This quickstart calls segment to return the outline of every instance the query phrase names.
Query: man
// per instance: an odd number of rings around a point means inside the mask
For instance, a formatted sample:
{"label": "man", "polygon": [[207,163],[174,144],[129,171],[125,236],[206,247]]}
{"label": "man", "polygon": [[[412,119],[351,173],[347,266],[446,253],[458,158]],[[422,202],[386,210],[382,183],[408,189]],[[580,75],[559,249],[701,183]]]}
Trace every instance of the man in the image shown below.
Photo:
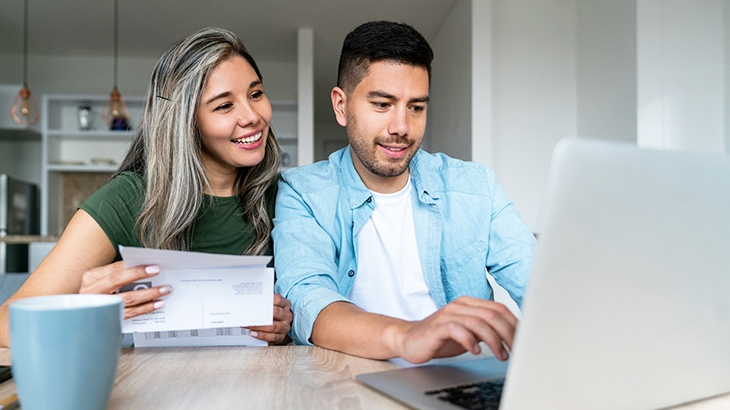
{"label": "man", "polygon": [[441,154],[432,155],[419,150],[425,130],[433,52],[425,39],[409,25],[386,22],[372,22],[361,25],[345,38],[340,59],[337,85],[330,94],[338,123],[347,129],[349,146],[330,155],[329,160],[285,172],[279,185],[273,233],[278,292],[290,300],[294,314],[291,335],[297,343],[315,345],[364,357],[382,359],[401,357],[415,364],[468,351],[480,353],[479,342],[484,341],[499,359],[507,359],[518,320],[504,306],[490,300],[494,294],[486,279],[486,269],[519,305],[528,277],[535,240],[494,178],[492,171],[478,164],[453,159]]}

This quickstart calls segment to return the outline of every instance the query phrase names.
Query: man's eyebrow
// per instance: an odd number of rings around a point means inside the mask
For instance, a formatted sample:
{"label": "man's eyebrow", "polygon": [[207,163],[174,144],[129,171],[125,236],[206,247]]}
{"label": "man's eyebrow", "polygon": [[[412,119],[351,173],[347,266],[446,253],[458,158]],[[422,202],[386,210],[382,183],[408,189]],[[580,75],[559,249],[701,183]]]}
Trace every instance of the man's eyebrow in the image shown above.
{"label": "man's eyebrow", "polygon": [[[225,98],[230,96],[233,94],[229,91],[225,91],[223,92],[218,94],[205,101],[205,104],[208,104],[216,100],[221,98]],[[262,84],[261,80],[257,79],[256,79],[249,84],[249,89],[257,86],[262,85]]]}
{"label": "man's eyebrow", "polygon": [[[384,91],[379,90],[375,90],[368,93],[368,97],[371,98],[376,97],[383,98],[391,100],[398,100],[395,96]],[[409,103],[427,103],[430,99],[428,95],[420,97],[409,99]]]}
{"label": "man's eyebrow", "polygon": [[376,90],[375,91],[371,91],[368,93],[368,97],[377,97],[394,100],[397,98],[395,96],[384,91]]}

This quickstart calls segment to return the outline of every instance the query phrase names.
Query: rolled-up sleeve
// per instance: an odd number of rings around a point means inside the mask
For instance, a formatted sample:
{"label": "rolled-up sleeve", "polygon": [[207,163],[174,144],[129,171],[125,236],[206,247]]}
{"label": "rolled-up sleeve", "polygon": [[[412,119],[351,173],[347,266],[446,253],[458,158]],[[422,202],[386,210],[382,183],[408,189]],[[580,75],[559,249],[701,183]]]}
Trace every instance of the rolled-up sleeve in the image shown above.
{"label": "rolled-up sleeve", "polygon": [[[338,190],[335,185],[320,187],[314,192],[303,192],[295,188],[285,173],[279,183],[276,205],[276,214],[272,235],[274,243],[275,267],[277,277],[276,292],[290,300],[294,317],[290,335],[297,344],[311,345],[310,339],[314,323],[321,310],[333,302],[348,300],[338,292],[337,261],[338,249],[331,232],[327,231],[318,221],[333,220],[334,215],[315,215],[317,209],[307,202],[313,193],[319,198],[327,198],[332,201],[337,201]],[[335,207],[325,207],[329,210]]]}
{"label": "rolled-up sleeve", "polygon": [[499,185],[490,171],[489,175],[492,189],[492,207],[491,224],[489,232],[489,251],[486,263],[489,272],[495,279],[510,295],[517,305],[521,307],[525,289],[529,280],[530,272],[536,241],[533,234],[521,219],[513,203]]}

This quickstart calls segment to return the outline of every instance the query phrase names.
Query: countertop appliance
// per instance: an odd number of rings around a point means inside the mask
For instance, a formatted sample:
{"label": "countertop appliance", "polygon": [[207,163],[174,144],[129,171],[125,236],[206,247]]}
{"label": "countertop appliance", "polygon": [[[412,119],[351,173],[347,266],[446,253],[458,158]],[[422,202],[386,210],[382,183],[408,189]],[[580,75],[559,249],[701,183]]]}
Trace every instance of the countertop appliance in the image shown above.
{"label": "countertop appliance", "polygon": [[[7,174],[0,174],[0,237],[11,235],[39,235],[39,214],[38,185],[11,177]],[[28,244],[10,244],[0,241],[0,273],[28,272]]]}

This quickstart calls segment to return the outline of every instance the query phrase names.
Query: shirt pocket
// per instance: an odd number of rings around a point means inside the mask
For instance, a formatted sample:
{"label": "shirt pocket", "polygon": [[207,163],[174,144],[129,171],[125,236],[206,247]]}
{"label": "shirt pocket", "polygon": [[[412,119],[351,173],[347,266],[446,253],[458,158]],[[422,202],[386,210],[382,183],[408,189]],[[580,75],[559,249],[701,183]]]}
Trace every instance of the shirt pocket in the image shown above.
{"label": "shirt pocket", "polygon": [[459,271],[471,271],[476,269],[479,273],[486,269],[486,255],[487,247],[484,241],[479,240],[443,257],[440,261],[442,272],[447,273],[453,273]]}

